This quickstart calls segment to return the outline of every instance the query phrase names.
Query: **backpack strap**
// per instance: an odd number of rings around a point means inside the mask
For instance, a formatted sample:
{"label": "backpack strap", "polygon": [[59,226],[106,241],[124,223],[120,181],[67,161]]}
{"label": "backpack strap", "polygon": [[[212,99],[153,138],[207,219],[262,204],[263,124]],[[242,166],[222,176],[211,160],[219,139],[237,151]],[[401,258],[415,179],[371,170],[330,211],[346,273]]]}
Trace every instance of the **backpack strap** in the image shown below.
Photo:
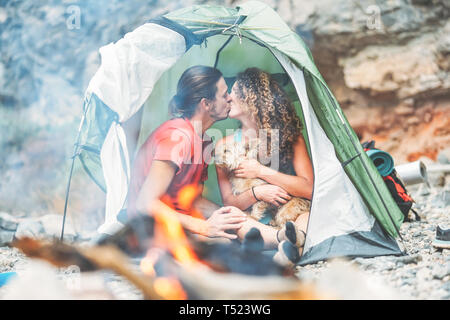
{"label": "backpack strap", "polygon": [[390,180],[394,185],[399,196],[406,202],[413,202],[413,200],[406,192],[406,190],[389,175],[384,177],[383,176],[383,180]]}
{"label": "backpack strap", "polygon": [[361,153],[358,153],[358,154],[347,160],[341,163],[342,167],[345,168],[345,166],[346,166],[355,159],[356,159],[356,158],[361,156]]}
{"label": "backpack strap", "polygon": [[365,152],[366,151],[372,149],[376,148],[375,147],[375,140],[370,140],[365,142],[364,142],[361,144]]}
{"label": "backpack strap", "polygon": [[416,222],[417,221],[421,221],[421,217],[419,215],[415,210],[411,208],[410,210],[414,213],[415,217]]}

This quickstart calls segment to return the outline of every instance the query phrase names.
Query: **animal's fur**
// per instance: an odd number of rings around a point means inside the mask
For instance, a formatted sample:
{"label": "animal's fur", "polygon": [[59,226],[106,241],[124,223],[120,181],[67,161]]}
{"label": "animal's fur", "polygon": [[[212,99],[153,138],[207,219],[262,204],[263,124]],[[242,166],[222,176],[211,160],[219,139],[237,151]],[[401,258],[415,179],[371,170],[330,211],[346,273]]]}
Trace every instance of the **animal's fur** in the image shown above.
{"label": "animal's fur", "polygon": [[[226,142],[217,147],[215,157],[216,165],[226,169],[232,186],[232,191],[234,195],[238,195],[256,186],[267,184],[264,180],[258,178],[252,179],[239,178],[234,175],[233,170],[237,169],[242,161],[244,160],[257,158],[257,140],[252,140],[246,143],[240,142]],[[288,221],[295,221],[297,217],[304,213],[309,212],[310,208],[310,201],[297,197],[292,197],[287,203],[278,207],[263,201],[257,201],[246,213],[256,220],[262,219],[267,209],[273,216],[272,221],[269,223],[273,226],[280,228]]]}

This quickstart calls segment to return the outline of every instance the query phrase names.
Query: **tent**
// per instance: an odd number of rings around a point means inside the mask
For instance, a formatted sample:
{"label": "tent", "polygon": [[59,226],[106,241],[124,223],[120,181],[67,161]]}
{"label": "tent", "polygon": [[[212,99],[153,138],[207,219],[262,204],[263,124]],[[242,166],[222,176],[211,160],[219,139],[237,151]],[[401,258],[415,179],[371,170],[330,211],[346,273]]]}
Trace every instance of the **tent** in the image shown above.
{"label": "tent", "polygon": [[[134,153],[129,151],[131,144],[140,145],[156,127],[169,118],[167,108],[170,98],[175,94],[177,82],[183,71],[190,66],[198,64],[216,66],[228,81],[248,67],[258,67],[278,77],[289,94],[304,125],[304,135],[313,165],[315,178],[311,209],[304,252],[300,264],[306,264],[335,257],[371,257],[381,255],[397,255],[402,253],[396,240],[403,217],[372,162],[366,155],[335,98],[315,65],[311,53],[299,35],[292,31],[270,7],[257,1],[249,1],[234,9],[213,5],[198,5],[168,13],[137,28],[115,43],[108,44],[100,49],[101,65],[89,84],[85,97],[82,120],[75,153],[92,179],[106,192],[106,204],[105,223],[99,228],[99,232],[110,232],[123,226],[116,218],[121,210],[125,210],[131,165]],[[213,162],[209,167],[209,178],[205,184],[204,196],[220,205],[221,201]],[[232,119],[216,122],[211,129],[220,132],[238,126]],[[138,131],[130,133],[124,128],[132,121],[139,122]]]}

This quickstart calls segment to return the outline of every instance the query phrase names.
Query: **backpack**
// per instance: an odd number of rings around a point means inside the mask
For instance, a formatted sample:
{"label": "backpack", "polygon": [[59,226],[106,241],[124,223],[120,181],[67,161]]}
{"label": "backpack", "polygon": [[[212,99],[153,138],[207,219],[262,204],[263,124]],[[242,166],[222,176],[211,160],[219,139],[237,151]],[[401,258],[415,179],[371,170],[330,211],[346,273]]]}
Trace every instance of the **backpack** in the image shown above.
{"label": "backpack", "polygon": [[[421,219],[417,212],[412,208],[413,203],[416,203],[408,193],[404,184],[394,168],[390,174],[386,176],[382,176],[385,183],[395,202],[405,217],[404,221],[407,222],[412,221],[409,217],[409,211],[413,212],[415,216],[415,221],[420,221]],[[365,152],[372,149],[376,149],[374,140],[370,140],[361,144]]]}

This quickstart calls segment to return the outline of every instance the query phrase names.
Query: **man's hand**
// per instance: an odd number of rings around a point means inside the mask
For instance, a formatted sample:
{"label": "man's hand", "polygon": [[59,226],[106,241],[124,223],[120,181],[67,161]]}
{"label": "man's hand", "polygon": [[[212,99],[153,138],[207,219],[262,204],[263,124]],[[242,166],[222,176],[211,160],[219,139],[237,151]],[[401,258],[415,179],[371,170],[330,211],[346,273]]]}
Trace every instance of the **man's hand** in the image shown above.
{"label": "man's hand", "polygon": [[266,184],[254,187],[254,191],[256,196],[259,200],[267,202],[277,206],[287,203],[287,201],[291,199],[291,196],[282,188],[278,186],[269,184]]}
{"label": "man's hand", "polygon": [[247,219],[246,214],[242,212],[242,211],[235,207],[227,206],[214,211],[210,218],[206,219],[206,226],[205,235],[209,237],[222,237],[230,239],[236,239],[238,235],[225,232],[225,231],[230,230],[237,230],[241,228],[243,224]]}

